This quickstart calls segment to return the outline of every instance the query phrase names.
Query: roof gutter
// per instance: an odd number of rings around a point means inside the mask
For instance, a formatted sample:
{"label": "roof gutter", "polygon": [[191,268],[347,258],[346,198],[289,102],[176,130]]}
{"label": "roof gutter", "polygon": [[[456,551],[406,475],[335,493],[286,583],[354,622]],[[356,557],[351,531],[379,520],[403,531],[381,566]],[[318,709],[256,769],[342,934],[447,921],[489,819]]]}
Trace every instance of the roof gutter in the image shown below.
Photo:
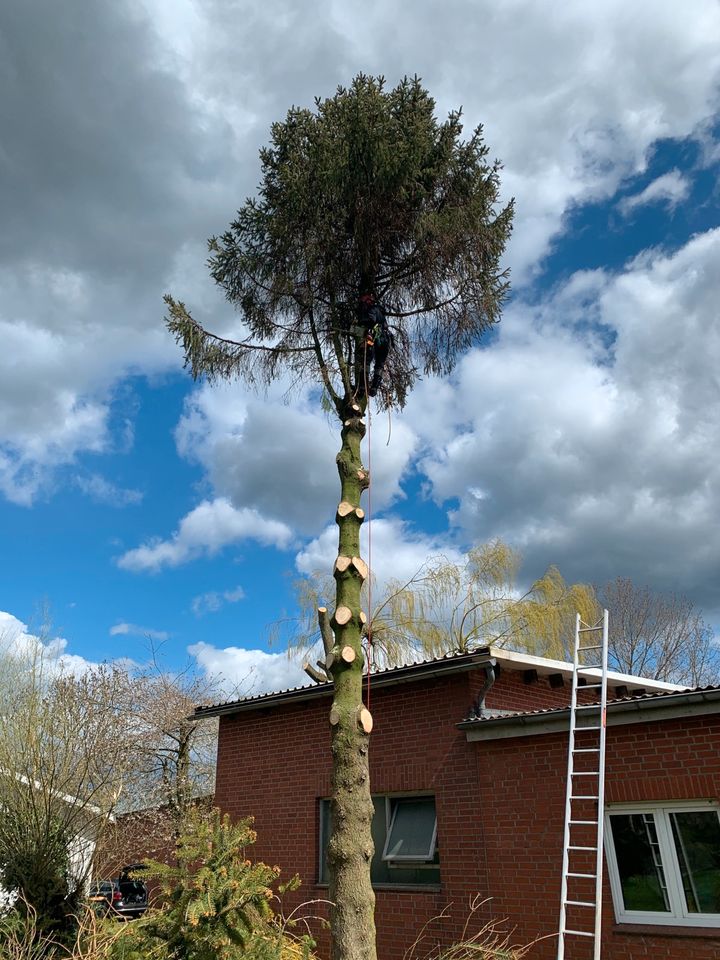
{"label": "roof gutter", "polygon": [[[720,713],[720,689],[705,691],[691,691],[633,700],[610,701],[607,705],[607,726],[616,726],[708,715]],[[483,719],[469,718],[456,726],[465,731],[467,741],[479,741],[538,735],[568,731],[569,725],[570,709],[559,710],[512,716],[502,716]],[[577,727],[581,728],[597,722],[597,705],[588,705],[578,707]]]}

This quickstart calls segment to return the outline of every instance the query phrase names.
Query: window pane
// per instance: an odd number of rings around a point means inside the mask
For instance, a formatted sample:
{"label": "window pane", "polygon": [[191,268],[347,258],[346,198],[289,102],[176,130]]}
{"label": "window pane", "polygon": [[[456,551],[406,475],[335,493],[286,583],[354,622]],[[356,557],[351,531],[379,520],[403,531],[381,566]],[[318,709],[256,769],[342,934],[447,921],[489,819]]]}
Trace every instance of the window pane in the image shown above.
{"label": "window pane", "polygon": [[[375,850],[371,865],[371,879],[373,884],[420,885],[436,885],[440,884],[439,857],[437,848],[429,865],[409,862],[398,866],[383,860],[383,852],[387,837],[386,800],[385,796],[373,796],[374,814],[371,829]],[[331,828],[330,801],[323,799],[320,803],[320,848],[319,883],[327,883],[329,879],[327,865],[327,846]]]}
{"label": "window pane", "polygon": [[670,814],[673,836],[681,872],[687,908],[689,913],[720,913],[720,821],[715,811],[702,812],[682,812]]}
{"label": "window pane", "polygon": [[428,860],[433,857],[436,819],[434,798],[396,799],[393,803],[394,812],[384,855],[385,859],[405,859]]}
{"label": "window pane", "polygon": [[653,814],[615,814],[610,817],[613,838],[625,910],[670,913],[665,877],[661,859]]}

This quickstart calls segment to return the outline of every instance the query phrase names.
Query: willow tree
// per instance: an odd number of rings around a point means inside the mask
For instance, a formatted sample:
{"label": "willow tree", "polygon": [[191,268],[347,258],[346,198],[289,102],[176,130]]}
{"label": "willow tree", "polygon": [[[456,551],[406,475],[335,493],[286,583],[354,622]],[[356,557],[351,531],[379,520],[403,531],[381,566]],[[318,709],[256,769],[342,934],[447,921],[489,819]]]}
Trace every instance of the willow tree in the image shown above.
{"label": "willow tree", "polygon": [[499,205],[499,162],[491,162],[479,127],[465,139],[459,109],[440,122],[435,115],[435,102],[416,77],[387,90],[382,79],[360,75],[330,98],[316,101],[314,109],[291,108],[283,122],[273,123],[269,145],[260,151],[262,176],[256,197],[246,200],[227,232],[210,240],[210,273],[242,316],[243,335],[230,341],[205,329],[181,303],[168,296],[168,326],[182,345],[193,376],[211,380],[240,378],[252,385],[270,384],[282,372],[301,385],[317,384],[325,396],[319,398],[338,417],[341,445],[336,459],[341,488],[336,517],[339,535],[334,612],[320,614],[327,669],[334,685],[330,722],[333,766],[332,831],[328,852],[333,960],[371,960],[375,957],[374,896],[370,881],[372,803],[369,784],[368,751],[372,719],[362,705],[363,650],[360,593],[368,568],[360,556],[361,496],[371,482],[361,458],[368,385],[366,332],[357,322],[358,297],[371,292],[386,310],[394,340],[377,400],[382,408],[402,408],[418,375],[449,373],[460,354],[498,320],[508,282],[499,262],[511,230],[513,208]]}
{"label": "willow tree", "polygon": [[[530,584],[521,586],[522,554],[498,539],[473,548],[460,559],[432,555],[406,582],[393,579],[384,584],[374,583],[371,593],[376,599],[371,613],[373,656],[375,665],[394,666],[421,658],[438,657],[493,646],[559,659],[571,657],[577,612],[585,622],[594,622],[602,614],[592,586],[580,583],[568,584],[554,565]],[[330,593],[330,578],[319,571],[311,577],[300,578],[295,585],[299,615],[289,636],[290,650],[304,655],[317,647],[317,627],[313,621],[315,611]]]}

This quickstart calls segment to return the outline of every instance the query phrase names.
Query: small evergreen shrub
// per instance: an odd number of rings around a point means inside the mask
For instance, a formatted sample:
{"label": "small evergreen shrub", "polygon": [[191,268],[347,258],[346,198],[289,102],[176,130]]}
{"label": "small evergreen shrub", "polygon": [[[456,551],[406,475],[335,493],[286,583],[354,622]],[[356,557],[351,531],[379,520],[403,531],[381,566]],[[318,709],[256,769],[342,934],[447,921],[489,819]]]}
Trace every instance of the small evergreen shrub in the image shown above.
{"label": "small evergreen shrub", "polygon": [[278,885],[280,869],[247,859],[247,848],[257,839],[249,819],[234,824],[214,810],[210,815],[194,812],[190,814],[187,828],[177,843],[177,867],[150,861],[142,878],[159,881],[162,894],[160,904],[132,923],[113,946],[113,960],[310,960],[314,944],[309,937],[291,937],[272,907],[278,893],[299,886],[297,877],[284,886]]}

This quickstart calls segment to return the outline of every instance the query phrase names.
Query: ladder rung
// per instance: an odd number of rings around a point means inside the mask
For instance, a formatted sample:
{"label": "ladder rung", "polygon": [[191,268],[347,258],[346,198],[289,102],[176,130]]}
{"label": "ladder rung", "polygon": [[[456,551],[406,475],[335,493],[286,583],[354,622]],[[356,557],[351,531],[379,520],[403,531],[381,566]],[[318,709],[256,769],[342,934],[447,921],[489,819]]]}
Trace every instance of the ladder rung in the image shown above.
{"label": "ladder rung", "polygon": [[565,900],[565,905],[573,905],[585,907],[590,907],[595,908],[596,905],[595,902],[578,901],[570,900]]}
{"label": "ladder rung", "polygon": [[581,691],[590,689],[601,688],[603,684],[599,683],[593,683],[591,684],[587,684],[579,685],[577,689]]}
{"label": "ladder rung", "polygon": [[567,848],[570,850],[576,850],[593,851],[597,850],[597,846],[583,846],[571,845]]}
{"label": "ladder rung", "polygon": [[586,932],[567,929],[563,932],[566,934],[588,937],[593,937],[595,936],[594,932]]}
{"label": "ladder rung", "polygon": [[578,776],[576,777],[585,776],[599,776],[599,771],[581,772],[573,771],[570,776]]}
{"label": "ladder rung", "polygon": [[592,874],[572,872],[568,872],[567,875],[569,877],[579,878],[596,879],[596,875]]}
{"label": "ladder rung", "polygon": [[572,800],[597,800],[599,796],[595,795],[574,795],[569,798]]}
{"label": "ladder rung", "polygon": [[597,625],[593,626],[579,627],[577,632],[590,632],[594,631],[603,630],[603,625]]}
{"label": "ladder rung", "polygon": [[602,729],[599,725],[585,725],[581,726],[577,726],[575,729],[580,732],[585,731],[596,731]]}
{"label": "ladder rung", "polygon": [[573,748],[573,753],[581,753],[600,752],[600,748]]}
{"label": "ladder rung", "polygon": [[572,819],[568,822],[573,825],[595,825],[599,822],[595,820],[572,820]]}

